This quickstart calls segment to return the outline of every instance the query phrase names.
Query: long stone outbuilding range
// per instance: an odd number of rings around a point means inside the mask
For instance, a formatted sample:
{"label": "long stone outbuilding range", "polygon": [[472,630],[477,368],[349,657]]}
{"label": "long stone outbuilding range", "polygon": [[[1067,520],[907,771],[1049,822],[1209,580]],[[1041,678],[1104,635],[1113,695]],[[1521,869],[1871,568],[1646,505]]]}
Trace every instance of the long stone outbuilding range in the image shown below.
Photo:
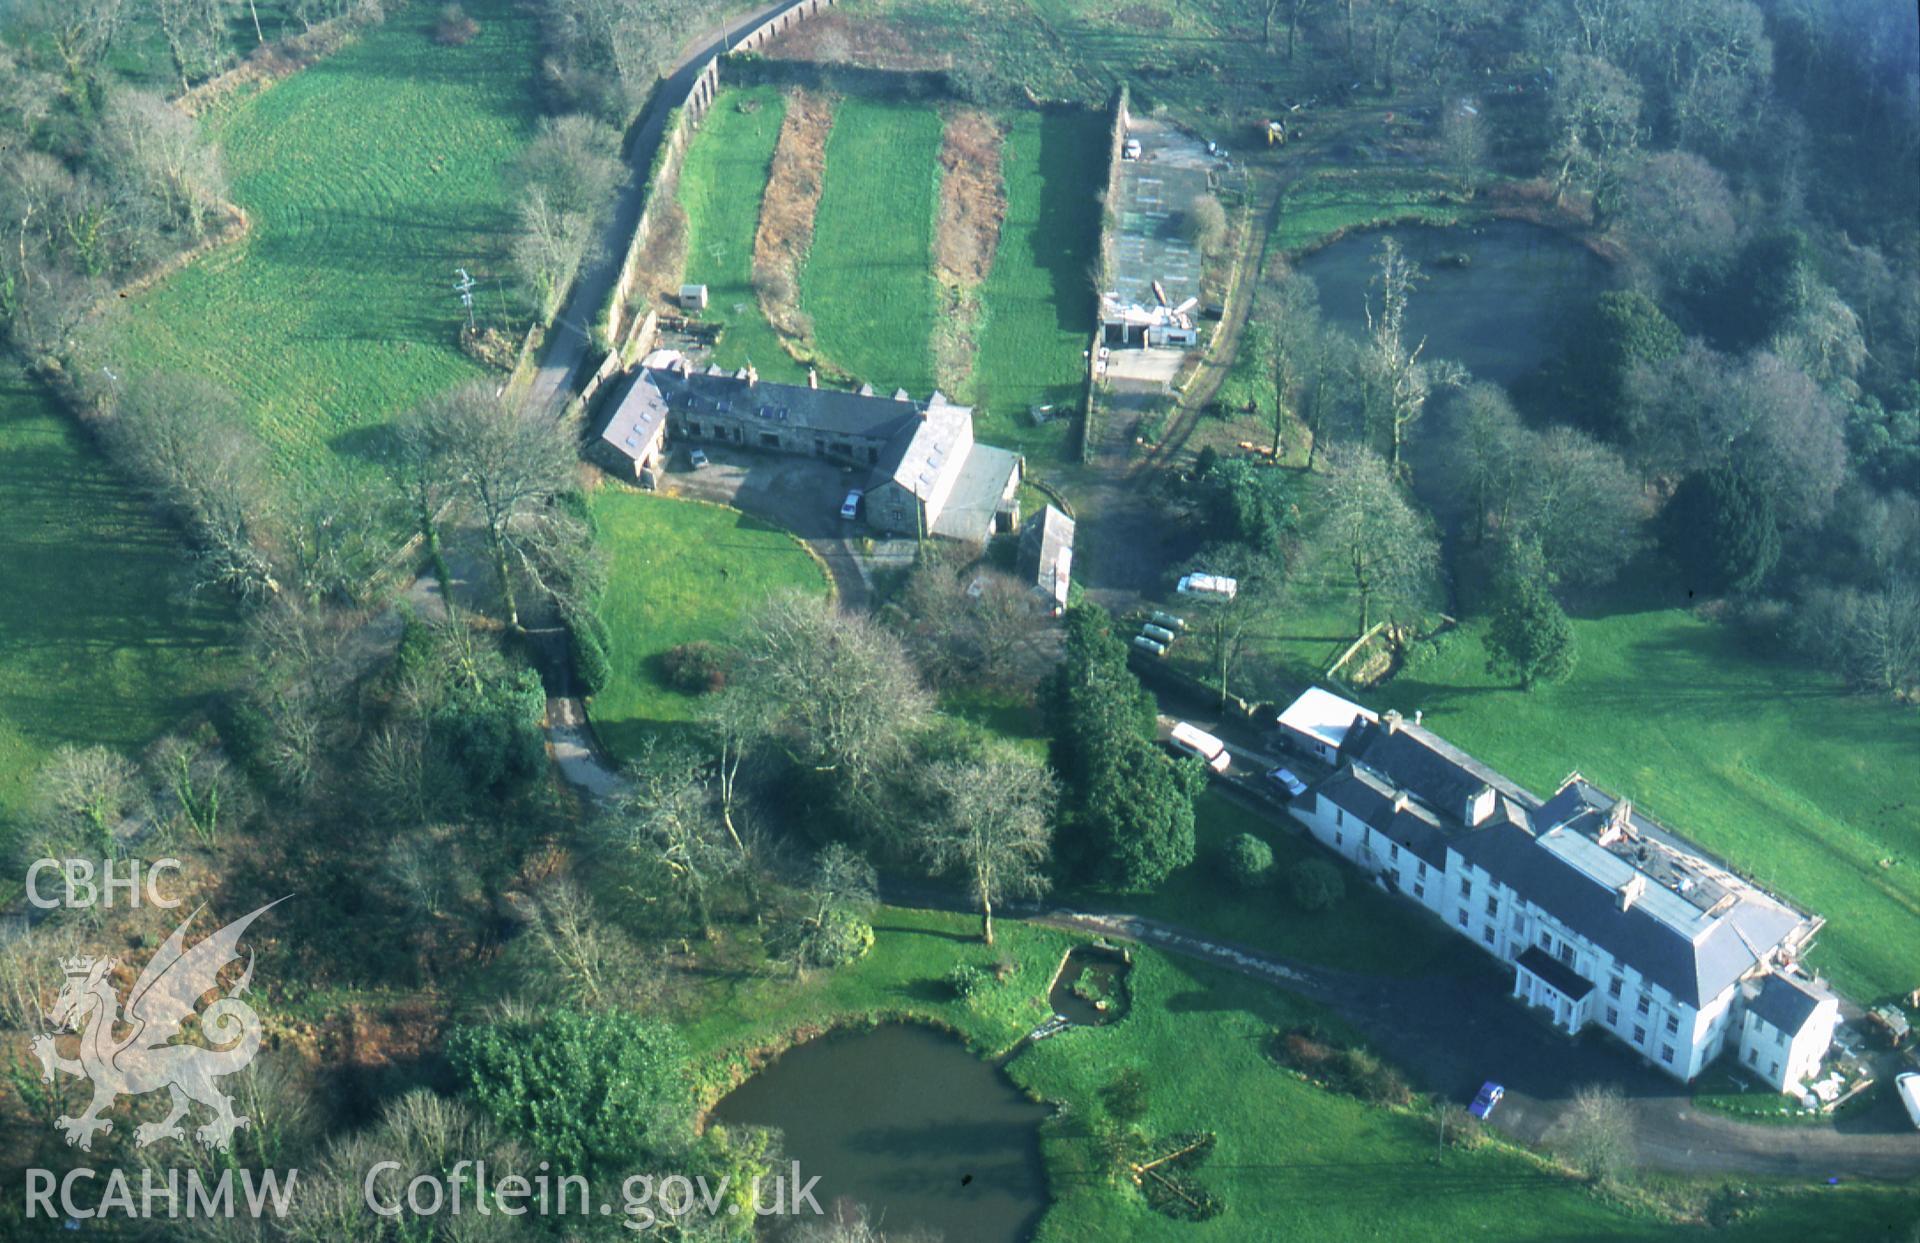
{"label": "long stone outbuilding range", "polygon": [[921,402],[901,390],[883,397],[866,385],[856,392],[760,381],[753,370],[696,369],[675,352],[653,354],[625,380],[598,438],[599,455],[620,474],[637,479],[660,466],[668,436],[762,451],[818,458],[869,470],[862,508],[868,526],[889,534],[936,535],[977,544],[1018,526],[1017,493],[1025,465],[1019,454],[974,442],[971,408],[954,404],[937,390]]}

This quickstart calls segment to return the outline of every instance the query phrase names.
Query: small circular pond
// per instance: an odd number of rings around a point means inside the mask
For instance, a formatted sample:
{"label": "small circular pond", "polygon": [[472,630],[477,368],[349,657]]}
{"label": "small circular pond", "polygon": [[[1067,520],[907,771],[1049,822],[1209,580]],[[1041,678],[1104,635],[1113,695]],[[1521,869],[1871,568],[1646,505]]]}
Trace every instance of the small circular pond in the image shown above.
{"label": "small circular pond", "polygon": [[1612,285],[1607,264],[1576,241],[1554,230],[1518,220],[1492,220],[1481,224],[1444,227],[1414,225],[1354,232],[1297,261],[1296,270],[1315,280],[1327,322],[1361,338],[1367,333],[1366,306],[1378,307],[1378,291],[1373,285],[1381,237],[1392,234],[1427,277],[1413,291],[1405,320],[1409,342],[1427,338],[1426,357],[1459,362],[1479,378],[1509,384],[1539,366],[1554,352],[1567,317],[1585,310],[1594,295]]}
{"label": "small circular pond", "polygon": [[921,1226],[955,1243],[1016,1243],[1028,1236],[1048,1201],[1039,1143],[1039,1125],[1050,1111],[1020,1094],[999,1068],[972,1055],[954,1036],[909,1024],[892,1024],[865,1031],[833,1034],[794,1048],[721,1100],[711,1114],[715,1122],[779,1127],[784,1133],[786,1153],[800,1164],[803,1179],[820,1176],[812,1194],[825,1207],[843,1199],[865,1205],[889,1230]]}

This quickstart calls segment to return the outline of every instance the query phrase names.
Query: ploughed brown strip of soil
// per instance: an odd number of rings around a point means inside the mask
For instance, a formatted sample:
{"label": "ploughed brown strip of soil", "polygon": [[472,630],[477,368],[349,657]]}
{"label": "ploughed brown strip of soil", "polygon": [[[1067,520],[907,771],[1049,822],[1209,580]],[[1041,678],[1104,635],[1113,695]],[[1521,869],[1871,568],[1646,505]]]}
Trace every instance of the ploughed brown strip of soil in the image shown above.
{"label": "ploughed brown strip of soil", "polygon": [[798,279],[800,266],[809,250],[823,182],[825,146],[832,126],[834,107],[831,96],[798,88],[788,94],[786,113],[774,152],[755,239],[753,275],[761,306],[769,321],[783,334],[803,338],[809,335],[798,311]]}
{"label": "ploughed brown strip of soil", "polygon": [[992,118],[979,109],[963,108],[948,114],[939,161],[942,167],[940,212],[936,240],[936,260],[943,282],[968,288],[984,281],[991,269],[1007,207],[1000,163],[1004,133]]}

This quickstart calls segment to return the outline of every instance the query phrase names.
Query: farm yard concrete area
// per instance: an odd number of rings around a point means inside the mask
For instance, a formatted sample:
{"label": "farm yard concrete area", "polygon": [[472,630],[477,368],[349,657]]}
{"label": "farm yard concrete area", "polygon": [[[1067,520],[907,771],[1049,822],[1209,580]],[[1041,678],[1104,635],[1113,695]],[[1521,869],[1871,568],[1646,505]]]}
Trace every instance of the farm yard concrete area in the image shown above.
{"label": "farm yard concrete area", "polygon": [[1144,117],[1129,120],[1127,139],[1140,144],[1140,156],[1120,162],[1117,222],[1113,234],[1115,292],[1122,303],[1150,307],[1158,301],[1154,285],[1159,284],[1168,302],[1175,305],[1199,293],[1200,261],[1184,227],[1192,203],[1212,190],[1210,171],[1219,164],[1195,138],[1164,122]]}

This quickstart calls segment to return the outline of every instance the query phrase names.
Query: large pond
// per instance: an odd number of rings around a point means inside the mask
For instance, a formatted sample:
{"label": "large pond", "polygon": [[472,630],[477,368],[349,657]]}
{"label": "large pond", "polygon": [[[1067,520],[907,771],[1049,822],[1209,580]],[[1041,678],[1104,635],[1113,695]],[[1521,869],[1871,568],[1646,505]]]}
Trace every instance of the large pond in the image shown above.
{"label": "large pond", "polygon": [[803,1179],[820,1176],[813,1195],[824,1207],[843,1199],[863,1204],[890,1230],[916,1226],[939,1232],[950,1243],[1014,1243],[1027,1237],[1048,1202],[1037,1131],[1049,1109],[1022,1096],[997,1067],[979,1059],[949,1034],[897,1023],[857,1033],[835,1034],[794,1048],[719,1102],[712,1115],[719,1123],[776,1126],[785,1133],[787,1155],[800,1163]]}
{"label": "large pond", "polygon": [[1453,360],[1466,366],[1476,378],[1508,384],[1540,365],[1554,350],[1567,315],[1580,313],[1610,281],[1606,263],[1578,243],[1550,229],[1520,221],[1496,220],[1473,226],[1435,227],[1414,225],[1353,233],[1298,261],[1295,268],[1316,281],[1327,321],[1359,337],[1366,333],[1365,307],[1378,308],[1378,290],[1372,286],[1381,236],[1389,232],[1418,263],[1426,278],[1413,292],[1407,315],[1407,332],[1412,342],[1427,337],[1426,357]]}

